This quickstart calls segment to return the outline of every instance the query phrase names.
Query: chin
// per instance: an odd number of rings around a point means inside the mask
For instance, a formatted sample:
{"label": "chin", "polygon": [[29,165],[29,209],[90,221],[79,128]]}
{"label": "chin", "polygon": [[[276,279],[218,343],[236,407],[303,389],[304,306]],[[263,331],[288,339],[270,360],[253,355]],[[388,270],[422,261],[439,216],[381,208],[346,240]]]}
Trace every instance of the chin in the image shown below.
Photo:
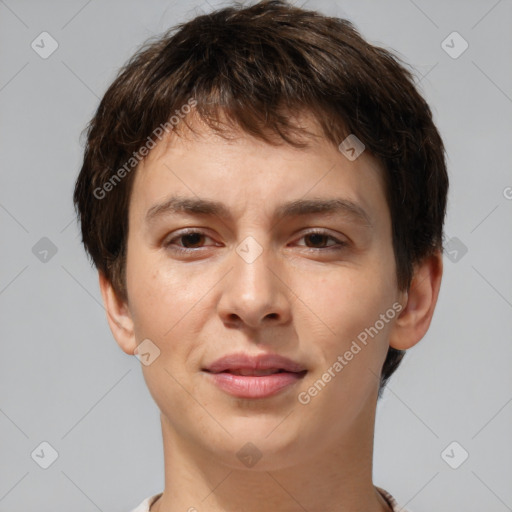
{"label": "chin", "polygon": [[267,471],[274,471],[292,467],[304,462],[304,453],[312,454],[299,433],[301,429],[296,429],[292,424],[281,429],[279,425],[283,418],[275,422],[275,418],[259,420],[244,418],[246,421],[237,425],[225,423],[225,426],[232,436],[224,436],[224,443],[217,443],[213,445],[213,456],[216,461],[220,460],[231,469],[236,470]]}

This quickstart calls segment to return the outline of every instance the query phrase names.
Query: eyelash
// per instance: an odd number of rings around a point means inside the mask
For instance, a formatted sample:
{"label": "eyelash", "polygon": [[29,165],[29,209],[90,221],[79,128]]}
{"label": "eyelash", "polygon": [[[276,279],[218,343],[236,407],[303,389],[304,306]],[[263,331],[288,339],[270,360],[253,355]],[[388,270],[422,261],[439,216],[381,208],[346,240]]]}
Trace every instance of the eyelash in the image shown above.
{"label": "eyelash", "polygon": [[[319,235],[324,236],[336,242],[338,246],[318,247],[312,247],[302,246],[308,250],[317,251],[319,250],[324,251],[338,251],[346,247],[349,244],[334,237],[327,232],[322,230],[313,230],[302,235],[300,239],[313,235]],[[164,246],[169,250],[180,253],[190,253],[203,248],[204,247],[190,248],[186,248],[173,245],[173,242],[187,236],[198,234],[210,238],[207,234],[199,230],[190,230],[181,233],[164,243]]]}

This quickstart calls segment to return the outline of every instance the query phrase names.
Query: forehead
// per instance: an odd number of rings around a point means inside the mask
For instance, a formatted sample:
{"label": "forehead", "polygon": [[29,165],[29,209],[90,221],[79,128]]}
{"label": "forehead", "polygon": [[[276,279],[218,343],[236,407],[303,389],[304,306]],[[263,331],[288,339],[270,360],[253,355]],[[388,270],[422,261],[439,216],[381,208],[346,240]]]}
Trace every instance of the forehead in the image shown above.
{"label": "forehead", "polygon": [[318,125],[311,116],[304,115],[295,121],[312,136],[301,138],[308,145],[304,148],[298,148],[279,140],[276,146],[252,136],[237,128],[232,128],[220,135],[198,118],[187,119],[187,124],[192,124],[193,132],[182,122],[177,133],[170,133],[156,145],[137,169],[133,186],[130,210],[139,217],[145,215],[172,194],[182,196],[208,198],[218,203],[223,202],[235,208],[234,215],[241,215],[243,210],[252,204],[262,210],[272,205],[276,207],[282,202],[322,195],[334,197],[334,192],[339,192],[345,200],[353,202],[370,211],[381,204],[385,196],[383,170],[379,162],[367,152],[363,152],[356,160],[351,161],[323,136]]}

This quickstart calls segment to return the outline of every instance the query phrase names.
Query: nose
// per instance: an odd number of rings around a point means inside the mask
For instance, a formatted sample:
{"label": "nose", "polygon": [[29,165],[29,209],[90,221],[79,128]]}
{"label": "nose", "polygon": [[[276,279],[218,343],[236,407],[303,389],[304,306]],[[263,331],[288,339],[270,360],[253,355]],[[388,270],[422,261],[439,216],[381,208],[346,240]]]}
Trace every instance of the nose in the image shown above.
{"label": "nose", "polygon": [[[291,318],[291,303],[295,296],[282,278],[278,275],[282,269],[277,259],[266,248],[259,254],[263,247],[253,241],[249,246],[249,251],[243,252],[243,243],[231,254],[230,265],[231,270],[228,275],[218,305],[218,314],[226,325],[256,329],[266,326],[276,326],[288,323]],[[254,260],[255,250],[258,255]]]}

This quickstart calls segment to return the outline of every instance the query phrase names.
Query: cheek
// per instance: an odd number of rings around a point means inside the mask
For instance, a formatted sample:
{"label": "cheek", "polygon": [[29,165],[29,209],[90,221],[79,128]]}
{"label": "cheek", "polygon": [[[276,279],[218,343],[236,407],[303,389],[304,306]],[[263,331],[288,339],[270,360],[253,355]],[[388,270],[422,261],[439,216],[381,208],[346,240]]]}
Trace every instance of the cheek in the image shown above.
{"label": "cheek", "polygon": [[165,272],[161,265],[155,261],[155,256],[148,252],[132,250],[129,246],[126,270],[127,274],[127,286],[131,312],[137,340],[147,338],[158,340],[162,340],[175,323],[175,316],[184,315],[187,301],[187,296],[190,292],[190,288],[183,286],[178,273]]}
{"label": "cheek", "polygon": [[[127,279],[128,295],[130,302],[130,309],[137,337],[139,340],[139,336],[152,338],[156,336],[160,331],[162,327],[159,322],[162,322],[161,310],[165,310],[166,306],[165,302],[162,302],[160,279],[158,271],[152,270],[149,265],[138,265],[136,260],[132,259],[127,263],[127,275],[130,277]],[[148,326],[154,327],[148,331]]]}
{"label": "cheek", "polygon": [[139,342],[149,337],[160,349],[161,357],[157,361],[179,373],[185,370],[185,361],[193,367],[197,358],[197,351],[201,341],[206,321],[214,307],[211,302],[211,296],[208,292],[214,288],[218,278],[215,274],[201,274],[192,266],[185,268],[170,266],[164,255],[147,251],[138,253],[134,251],[127,262],[128,288],[130,306],[136,338]]}
{"label": "cheek", "polygon": [[315,362],[312,374],[304,383],[302,399],[327,410],[328,421],[337,426],[340,422],[339,411],[348,417],[357,415],[369,398],[375,395],[379,381],[378,377],[388,349],[389,332],[396,316],[393,304],[393,279],[387,275],[388,268],[376,267],[367,273],[345,269],[333,273],[331,277],[310,281],[307,287],[303,287],[299,295],[314,313],[305,308],[300,312],[296,311],[295,317],[302,317],[299,338],[306,338]]}
{"label": "cheek", "polygon": [[323,276],[316,279],[311,274],[306,281],[296,285],[296,289],[300,289],[297,296],[302,300],[294,302],[300,307],[306,307],[305,311],[311,320],[311,333],[322,337],[326,344],[324,348],[329,351],[341,349],[365,329],[373,325],[387,309],[391,307],[394,294],[393,282],[388,275],[389,269],[378,265],[368,266],[366,271],[361,268],[339,268],[332,271],[329,276]]}

